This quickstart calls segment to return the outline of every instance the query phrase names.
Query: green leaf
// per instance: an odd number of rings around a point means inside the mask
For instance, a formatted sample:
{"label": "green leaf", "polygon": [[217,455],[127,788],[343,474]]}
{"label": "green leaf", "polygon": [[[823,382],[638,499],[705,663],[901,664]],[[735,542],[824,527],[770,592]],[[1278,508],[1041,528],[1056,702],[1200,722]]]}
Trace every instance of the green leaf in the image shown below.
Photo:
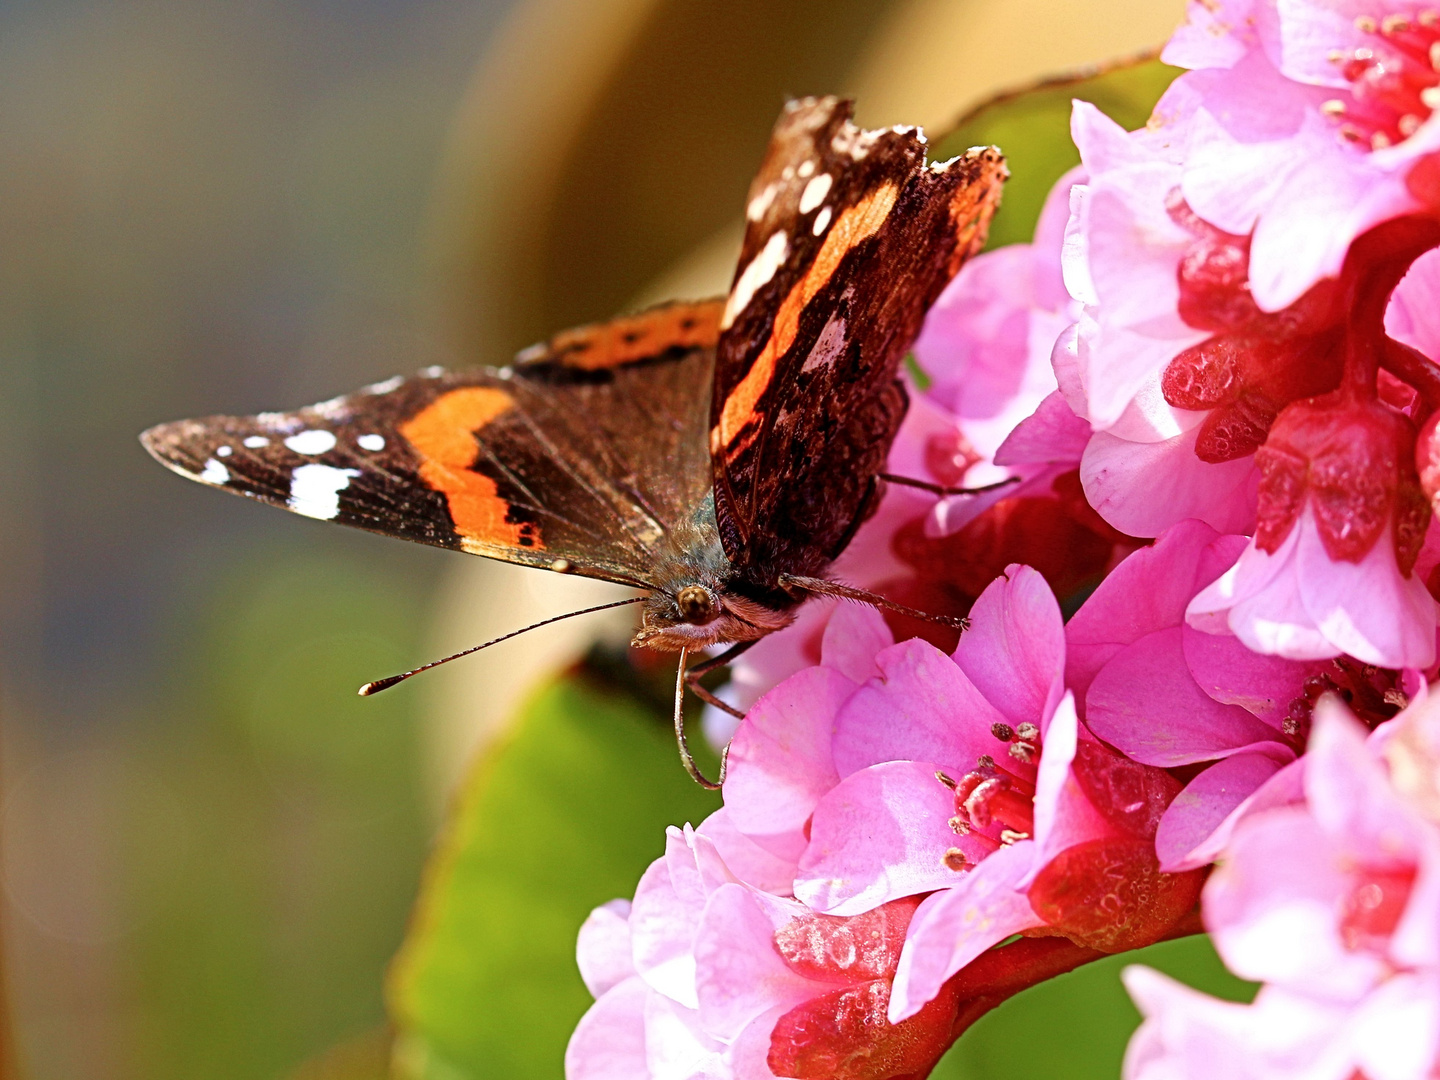
{"label": "green leaf", "polygon": [[594,906],[619,896],[629,897],[646,865],[663,852],[665,825],[698,822],[719,806],[719,796],[696,787],[681,770],[667,726],[651,707],[581,677],[572,676],[544,687],[530,702],[509,738],[481,760],[455,811],[442,847],[432,863],[407,940],[392,971],[388,1002],[400,1035],[396,1056],[399,1073],[419,1080],[559,1078],[567,1038],[591,1000],[577,972],[574,954],[576,931]]}
{"label": "green leaf", "polygon": [[1151,58],[1119,64],[1100,71],[1045,82],[1029,89],[1004,93],[970,111],[950,133],[937,140],[933,157],[942,161],[976,145],[998,145],[1005,154],[1011,174],[989,234],[989,248],[1031,240],[1045,198],[1057,180],[1080,160],[1069,134],[1072,99],[1090,101],[1129,131],[1145,125],[1155,103],[1180,71]]}
{"label": "green leaf", "polygon": [[1114,1080],[1118,1077],[1126,1044],[1141,1020],[1119,980],[1120,970],[1131,964],[1146,964],[1195,988],[1228,1000],[1250,1001],[1256,987],[1233,976],[1223,966],[1206,935],[1159,944],[1092,963],[1021,993],[984,1017],[960,1039],[931,1074],[933,1080]]}

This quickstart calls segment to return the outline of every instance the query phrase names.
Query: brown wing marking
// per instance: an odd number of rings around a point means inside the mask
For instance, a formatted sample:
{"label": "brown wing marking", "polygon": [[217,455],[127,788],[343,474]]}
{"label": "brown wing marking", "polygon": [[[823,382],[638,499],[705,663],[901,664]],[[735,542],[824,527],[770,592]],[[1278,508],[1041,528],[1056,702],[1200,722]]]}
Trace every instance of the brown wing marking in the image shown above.
{"label": "brown wing marking", "polygon": [[924,137],[909,127],[865,132],[850,122],[850,104],[832,97],[792,101],[777,123],[759,173],[750,189],[746,234],[716,348],[716,380],[709,435],[717,523],[726,553],[739,571],[767,580],[778,568],[815,575],[842,549],[872,502],[876,479],[907,407],[897,370],[930,305],[968,256],[980,248],[1006,172],[996,150],[977,147],[951,162],[926,164]]}
{"label": "brown wing marking", "polygon": [[778,309],[772,333],[750,370],[725,399],[718,428],[718,446],[729,446],[754,414],[756,404],[773,378],[778,358],[790,349],[797,335],[802,311],[830,280],[846,253],[878,231],[893,207],[900,190],[894,183],[884,185],[844,211],[829,231],[821,248],[804,277],[788,293]]}
{"label": "brown wing marking", "polygon": [[444,393],[397,428],[419,457],[418,472],[426,484],[446,497],[451,519],[465,549],[473,548],[471,543],[544,549],[538,523],[506,520],[512,504],[500,495],[494,479],[472,468],[476,453],[475,435],[516,404],[510,394],[495,387],[473,386],[454,389]]}

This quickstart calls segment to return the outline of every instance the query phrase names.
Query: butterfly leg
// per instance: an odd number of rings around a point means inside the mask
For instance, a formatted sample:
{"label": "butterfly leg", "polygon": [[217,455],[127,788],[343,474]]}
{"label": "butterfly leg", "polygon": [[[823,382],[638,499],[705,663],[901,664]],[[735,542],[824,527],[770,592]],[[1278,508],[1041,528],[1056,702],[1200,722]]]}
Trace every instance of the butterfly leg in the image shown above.
{"label": "butterfly leg", "polygon": [[711,671],[728,664],[755,644],[754,640],[735,643],[723,652],[705,660],[689,669],[686,674],[687,687],[703,701],[737,718],[744,719],[744,712],[724,701],[700,684],[699,679]]}
{"label": "butterfly leg", "polygon": [[879,478],[887,482],[928,491],[938,496],[973,495],[984,494],[1019,482],[1020,477],[1012,477],[987,485],[972,488],[958,487],[949,487],[930,482],[886,473],[882,473]]}
{"label": "butterfly leg", "polygon": [[685,731],[683,709],[689,649],[682,649],[680,653],[675,692],[673,722],[681,763],[685,770],[696,783],[708,790],[719,790],[724,782],[728,755],[728,746],[722,751],[719,775],[717,781],[712,781],[704,776],[690,751]]}

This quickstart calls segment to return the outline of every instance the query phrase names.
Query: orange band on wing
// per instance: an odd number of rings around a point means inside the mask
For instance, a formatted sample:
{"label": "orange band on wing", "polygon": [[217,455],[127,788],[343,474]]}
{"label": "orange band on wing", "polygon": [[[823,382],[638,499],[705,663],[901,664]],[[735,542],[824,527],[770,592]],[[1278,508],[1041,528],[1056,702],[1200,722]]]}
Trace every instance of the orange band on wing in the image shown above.
{"label": "orange band on wing", "polygon": [[877,189],[859,202],[845,210],[831,228],[807,273],[788,293],[778,309],[770,338],[748,372],[726,398],[718,427],[720,445],[728,446],[751,416],[758,401],[773,377],[777,361],[793,345],[803,309],[828,282],[848,252],[880,229],[896,201],[900,189],[893,182]]}
{"label": "orange band on wing", "polygon": [[419,472],[426,484],[445,495],[456,532],[465,539],[509,547],[544,548],[534,524],[508,522],[509,503],[499,495],[496,481],[472,469],[478,447],[473,435],[513,406],[513,399],[504,390],[488,387],[469,387],[447,391],[398,429],[421,458]]}
{"label": "orange band on wing", "polygon": [[587,370],[600,370],[656,356],[672,348],[692,348],[713,346],[718,338],[722,301],[706,301],[695,303],[677,303],[658,308],[636,315],[566,331],[556,335],[545,347],[557,354],[565,366]]}

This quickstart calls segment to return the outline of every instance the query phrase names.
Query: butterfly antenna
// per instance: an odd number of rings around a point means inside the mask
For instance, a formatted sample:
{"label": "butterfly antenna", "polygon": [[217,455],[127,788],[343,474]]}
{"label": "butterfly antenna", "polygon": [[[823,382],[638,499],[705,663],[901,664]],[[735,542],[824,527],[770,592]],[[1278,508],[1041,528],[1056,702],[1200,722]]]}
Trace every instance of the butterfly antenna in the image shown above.
{"label": "butterfly antenna", "polygon": [[541,627],[578,616],[642,602],[649,598],[642,596],[607,603],[551,617],[440,659],[435,660],[409,671],[367,683],[358,689],[359,696],[372,696],[418,674],[456,659],[464,657]]}
{"label": "butterfly antenna", "polygon": [[968,629],[970,623],[967,617],[938,615],[896,603],[883,596],[863,589],[824,579],[782,574],[780,580],[781,587],[791,587],[816,595],[831,596],[860,602],[876,608],[893,611],[910,617],[962,630]]}
{"label": "butterfly antenna", "polygon": [[711,781],[704,776],[690,752],[685,731],[683,708],[689,650],[681,648],[675,691],[673,723],[681,762],[688,775],[703,788],[710,790],[720,790],[725,780],[728,761],[728,746],[722,751],[719,774],[716,781]]}

